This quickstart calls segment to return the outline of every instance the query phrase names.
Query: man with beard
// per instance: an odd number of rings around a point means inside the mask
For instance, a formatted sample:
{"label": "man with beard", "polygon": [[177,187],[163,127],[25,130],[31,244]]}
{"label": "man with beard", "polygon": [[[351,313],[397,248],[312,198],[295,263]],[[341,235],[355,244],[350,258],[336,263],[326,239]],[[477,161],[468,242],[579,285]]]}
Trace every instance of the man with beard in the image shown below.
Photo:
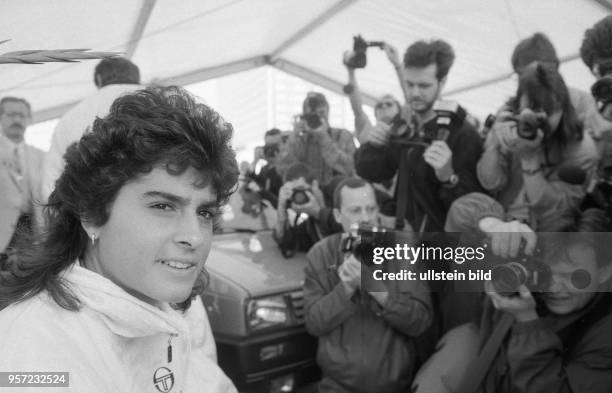
{"label": "man with beard", "polygon": [[480,190],[476,174],[476,165],[481,154],[481,141],[474,127],[466,121],[466,111],[457,105],[449,123],[441,125],[433,104],[438,100],[446,82],[448,73],[454,61],[454,52],[449,44],[441,40],[428,41],[418,41],[411,45],[405,53],[403,77],[406,83],[407,97],[413,117],[407,121],[414,124],[400,135],[393,129],[374,129],[356,154],[356,172],[362,177],[373,182],[382,182],[392,178],[399,171],[396,193],[398,217],[403,214],[414,230],[421,232],[442,232],[447,211],[454,200],[464,194]]}
{"label": "man with beard", "polygon": [[44,152],[34,147],[24,143],[24,133],[31,119],[31,106],[25,99],[14,97],[5,97],[0,100],[0,124],[2,132],[0,132],[0,191],[0,244],[0,269],[7,258],[9,252],[15,244],[18,234],[30,232],[36,228],[36,221],[40,216],[35,213],[40,197],[39,178],[41,171]]}

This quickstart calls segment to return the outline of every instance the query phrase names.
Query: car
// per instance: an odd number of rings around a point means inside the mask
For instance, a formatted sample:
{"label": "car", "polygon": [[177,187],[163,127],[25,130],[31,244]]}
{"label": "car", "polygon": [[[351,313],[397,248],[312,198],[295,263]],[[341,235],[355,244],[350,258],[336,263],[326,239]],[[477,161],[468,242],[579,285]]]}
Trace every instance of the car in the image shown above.
{"label": "car", "polygon": [[290,258],[283,257],[274,239],[270,225],[275,219],[272,207],[267,207],[265,213],[255,216],[241,212],[239,196],[235,193],[224,214],[220,229],[215,232],[212,249],[207,260],[206,267],[209,274],[209,283],[202,297],[210,322],[217,347],[219,365],[232,380],[239,391],[258,392],[291,392],[320,378],[320,372],[315,361],[317,340],[306,332],[304,325],[304,303],[302,289],[306,259],[302,252]]}

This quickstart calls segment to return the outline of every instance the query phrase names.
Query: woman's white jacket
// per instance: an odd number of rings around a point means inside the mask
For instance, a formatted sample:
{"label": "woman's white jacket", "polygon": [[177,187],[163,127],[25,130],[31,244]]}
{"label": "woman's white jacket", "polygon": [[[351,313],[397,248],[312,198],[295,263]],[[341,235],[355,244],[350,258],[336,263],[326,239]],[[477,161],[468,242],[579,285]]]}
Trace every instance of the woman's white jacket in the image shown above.
{"label": "woman's white jacket", "polygon": [[[10,306],[0,312],[0,371],[21,372],[69,372],[69,388],[51,388],[54,393],[97,393],[148,392],[155,393],[236,392],[234,386],[216,363],[216,350],[208,319],[200,298],[194,301],[185,313],[175,311],[168,304],[158,308],[142,301],[129,294],[109,280],[75,263],[63,273],[69,288],[82,303],[79,312],[69,311],[56,304],[45,291],[30,299]],[[14,393],[38,392],[49,389],[40,387],[20,388],[14,387],[0,390]]]}

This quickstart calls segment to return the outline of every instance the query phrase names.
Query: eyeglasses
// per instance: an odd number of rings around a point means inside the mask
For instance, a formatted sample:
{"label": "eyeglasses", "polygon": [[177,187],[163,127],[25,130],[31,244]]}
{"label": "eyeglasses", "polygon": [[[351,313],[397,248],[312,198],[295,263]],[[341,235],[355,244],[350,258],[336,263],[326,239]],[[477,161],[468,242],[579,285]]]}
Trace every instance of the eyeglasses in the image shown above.
{"label": "eyeglasses", "polygon": [[391,101],[384,101],[376,104],[375,108],[378,109],[385,108],[389,108],[395,105],[395,103]]}

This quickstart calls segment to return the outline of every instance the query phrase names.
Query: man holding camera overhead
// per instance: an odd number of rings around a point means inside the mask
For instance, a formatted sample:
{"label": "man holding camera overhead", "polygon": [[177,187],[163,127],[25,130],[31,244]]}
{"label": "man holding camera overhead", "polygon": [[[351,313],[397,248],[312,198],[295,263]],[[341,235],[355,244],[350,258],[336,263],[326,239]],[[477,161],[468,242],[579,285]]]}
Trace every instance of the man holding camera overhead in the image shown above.
{"label": "man holding camera overhead", "polygon": [[[357,225],[376,225],[378,221],[378,206],[373,187],[363,179],[347,178],[340,182],[334,192],[334,216],[342,225],[344,233],[331,235],[314,245],[307,255],[308,264],[305,270],[304,294],[305,308],[305,324],[308,331],[319,338],[317,361],[323,372],[323,377],[319,386],[319,392],[357,392],[368,393],[380,392],[391,393],[408,391],[416,366],[416,354],[413,338],[420,334],[430,326],[432,319],[431,299],[424,284],[418,280],[374,281],[369,273],[368,261],[356,255],[355,247],[346,247]],[[373,269],[399,269],[402,265],[399,260],[391,260]]]}
{"label": "man holding camera overhead", "polygon": [[450,45],[441,39],[428,42],[418,41],[408,47],[404,57],[403,70],[398,58],[396,67],[405,81],[405,94],[414,117],[407,122],[416,126],[396,129],[373,127],[355,156],[356,172],[362,177],[373,182],[382,182],[392,178],[398,171],[398,179],[395,193],[397,222],[398,226],[406,218],[416,232],[442,232],[447,211],[453,201],[460,196],[480,189],[476,175],[476,164],[481,154],[481,141],[474,127],[467,122],[465,110],[453,102],[438,102],[446,81],[448,73],[454,61],[454,52]]}
{"label": "man holding camera overhead", "polygon": [[338,175],[349,176],[354,173],[354,163],[353,156],[356,149],[352,135],[348,130],[330,127],[328,122],[329,116],[329,105],[324,95],[317,92],[310,92],[304,101],[302,115],[298,116],[296,120],[293,133],[289,137],[286,147],[277,161],[277,169],[282,178],[286,170],[293,164],[300,162],[309,166],[313,169],[316,179],[320,185],[325,185],[330,182],[333,177]]}

